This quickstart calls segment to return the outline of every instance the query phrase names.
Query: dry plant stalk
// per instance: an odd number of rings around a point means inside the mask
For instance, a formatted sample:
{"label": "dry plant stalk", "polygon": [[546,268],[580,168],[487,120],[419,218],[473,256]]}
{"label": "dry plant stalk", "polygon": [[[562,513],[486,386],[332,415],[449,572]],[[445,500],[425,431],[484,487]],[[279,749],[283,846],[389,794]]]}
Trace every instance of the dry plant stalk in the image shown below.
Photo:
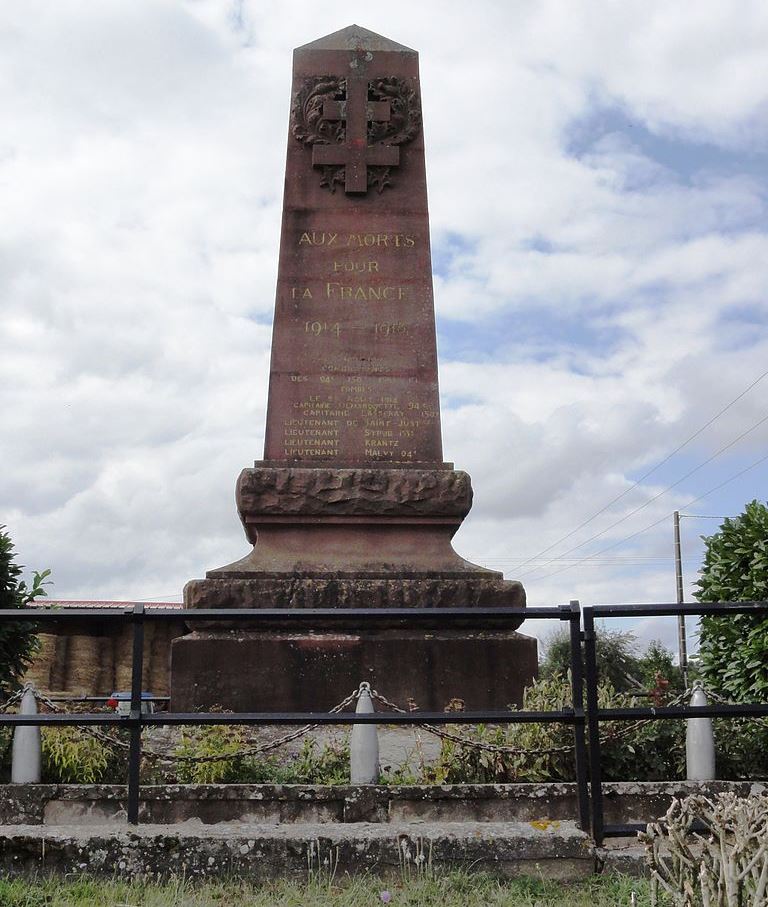
{"label": "dry plant stalk", "polygon": [[[681,800],[674,800],[662,820],[648,825],[646,832],[638,835],[645,846],[645,857],[651,872],[651,902],[654,906],[667,900],[659,895],[663,892],[675,907],[768,907],[768,794],[741,798],[732,793],[722,793],[711,799],[701,795],[693,795]],[[703,830],[694,830],[694,823],[703,823]]]}

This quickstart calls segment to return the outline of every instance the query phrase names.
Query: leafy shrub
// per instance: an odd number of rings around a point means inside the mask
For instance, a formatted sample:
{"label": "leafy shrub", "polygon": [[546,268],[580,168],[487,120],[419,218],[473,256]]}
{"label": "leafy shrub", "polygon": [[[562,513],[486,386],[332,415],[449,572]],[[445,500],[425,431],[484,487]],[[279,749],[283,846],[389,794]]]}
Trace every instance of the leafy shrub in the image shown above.
{"label": "leafy shrub", "polygon": [[[0,701],[4,700],[16,690],[31,661],[37,646],[36,628],[32,622],[5,621],[0,624]],[[34,574],[31,589],[20,579],[22,567],[15,563],[14,545],[4,526],[0,524],[0,609],[23,609],[37,598],[47,594],[44,588],[46,578],[51,574],[49,570]]]}
{"label": "leafy shrub", "polygon": [[[683,689],[681,672],[673,663],[672,654],[658,641],[651,642],[644,653],[638,654],[634,634],[630,631],[621,631],[601,628],[596,636],[596,658],[599,679],[609,682],[615,691],[626,692],[642,689],[649,690],[655,688],[659,676],[668,682],[670,689]],[[540,666],[540,673],[543,678],[565,677],[570,669],[570,637],[567,629],[561,629],[551,634],[547,643],[545,656]]]}
{"label": "leafy shrub", "polygon": [[768,778],[768,720],[759,721],[744,719],[718,719],[713,722],[716,758],[717,777],[726,780],[751,780]]}
{"label": "leafy shrub", "polygon": [[[666,687],[671,691],[677,691],[682,692],[685,686],[680,668],[673,663],[673,654],[660,642],[655,640],[650,642],[646,650],[638,659],[640,671],[639,679],[642,687],[652,692],[660,686]],[[695,673],[689,665],[689,680]]]}
{"label": "leafy shrub", "polygon": [[127,770],[125,758],[116,753],[112,747],[77,727],[62,726],[42,728],[42,783],[125,783]]}
{"label": "leafy shrub", "polygon": [[[236,755],[239,750],[245,748],[246,742],[242,727],[234,725],[209,725],[184,729],[180,743],[175,750],[175,755],[181,757],[180,761],[173,763],[176,779],[182,783],[225,783],[239,780],[243,770],[243,760]],[[187,760],[228,755],[232,758],[196,762]]]}
{"label": "leafy shrub", "polygon": [[[606,680],[617,690],[636,689],[640,683],[641,668],[639,661],[634,652],[635,638],[631,632],[601,629],[596,638],[596,659],[600,678]],[[546,678],[564,678],[570,670],[570,637],[567,629],[559,629],[550,636],[547,644],[546,653],[540,669],[541,675]]]}
{"label": "leafy shrub", "polygon": [[[768,506],[755,500],[746,506],[744,513],[733,519],[726,519],[716,534],[704,539],[706,544],[704,563],[698,583],[697,597],[701,602],[766,600],[768,596]],[[708,685],[722,695],[740,701],[765,701],[768,697],[768,616],[730,615],[726,617],[704,616],[700,628],[700,660],[702,672]]]}
{"label": "leafy shrub", "polygon": [[[169,769],[179,783],[262,783],[285,784],[341,784],[349,782],[349,748],[347,743],[318,745],[314,739],[305,738],[299,751],[288,758],[284,754],[267,756],[238,756],[237,753],[251,746],[245,728],[236,725],[224,726],[202,726],[184,734],[174,754],[185,758],[171,764]],[[205,761],[185,761],[204,757],[230,754],[231,758]]]}
{"label": "leafy shrub", "polygon": [[[473,731],[459,726],[449,729],[475,742],[508,747],[526,752],[514,753],[494,752],[443,739],[439,757],[434,766],[423,766],[423,781],[438,783],[478,783],[574,781],[573,730],[566,724],[543,723],[477,726]],[[685,721],[671,719],[645,722],[600,722],[601,766],[604,780],[680,780],[685,778]],[[753,721],[737,720],[739,727],[736,733],[731,719],[722,719],[714,722],[719,778],[736,780],[768,777],[768,727]],[[546,678],[535,681],[525,692],[523,709],[553,711],[571,707],[569,678]],[[629,707],[639,704],[635,698],[616,691],[607,682],[598,689],[599,708]]]}
{"label": "leafy shrub", "polygon": [[[528,752],[513,754],[489,751],[443,739],[439,757],[433,768],[427,767],[427,779],[436,783],[495,783],[521,781],[573,780],[573,753],[568,749],[573,740],[571,727],[561,724],[539,724],[481,725],[472,731],[465,726],[449,727],[451,732],[480,743],[513,748],[517,750],[544,750],[566,748],[566,752],[532,754]],[[571,706],[569,681],[559,678],[536,680],[524,693],[523,710],[560,710]]]}
{"label": "leafy shrub", "polygon": [[[342,743],[324,744],[321,748],[313,739],[305,739],[300,752],[293,757],[293,761],[282,768],[286,773],[286,779],[281,783],[326,784],[343,784],[349,782],[350,772],[350,754],[348,741]],[[283,759],[278,760],[282,763]]]}

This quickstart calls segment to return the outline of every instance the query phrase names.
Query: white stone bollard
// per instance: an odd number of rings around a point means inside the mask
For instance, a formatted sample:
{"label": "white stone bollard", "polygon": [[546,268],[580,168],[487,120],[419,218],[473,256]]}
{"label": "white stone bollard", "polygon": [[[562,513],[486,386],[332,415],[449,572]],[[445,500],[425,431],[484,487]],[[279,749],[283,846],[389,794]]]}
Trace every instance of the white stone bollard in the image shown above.
{"label": "white stone bollard", "polygon": [[[686,743],[686,758],[687,780],[692,781],[707,781],[716,779],[715,761],[715,751],[712,720],[707,717],[687,718]],[[708,702],[706,695],[700,684],[694,685],[690,702],[690,706],[706,706]]]}
{"label": "white stone bollard", "polygon": [[[41,783],[41,730],[39,726],[17,726],[14,731],[12,751],[11,783]],[[29,683],[25,688],[19,709],[19,714],[35,715],[38,711],[34,688]]]}
{"label": "white stone bollard", "polygon": [[[355,724],[352,728],[350,739],[350,779],[352,784],[374,784],[378,782],[380,773],[378,735],[376,724]],[[360,693],[356,707],[356,714],[369,714],[375,711],[370,692],[370,684],[365,682],[360,685]]]}

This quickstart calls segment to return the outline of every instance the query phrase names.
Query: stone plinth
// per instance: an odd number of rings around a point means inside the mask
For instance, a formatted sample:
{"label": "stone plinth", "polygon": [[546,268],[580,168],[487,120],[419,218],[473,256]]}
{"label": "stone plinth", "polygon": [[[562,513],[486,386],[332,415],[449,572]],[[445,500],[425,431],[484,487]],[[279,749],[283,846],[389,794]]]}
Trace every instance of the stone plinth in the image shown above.
{"label": "stone plinth", "polygon": [[509,703],[521,703],[524,684],[537,672],[536,640],[513,632],[490,633],[482,630],[359,630],[355,632],[322,631],[310,633],[228,631],[195,633],[173,641],[173,668],[190,678],[181,695],[174,688],[173,708],[184,712],[215,704],[237,711],[324,711],[334,707],[364,680],[404,709],[412,698],[422,710],[442,710],[453,698],[461,698],[469,709],[488,707],[505,708]]}
{"label": "stone plinth", "polygon": [[207,573],[207,579],[190,581],[185,590],[185,605],[190,608],[231,607],[266,608],[384,607],[525,606],[524,591],[519,583],[505,581],[502,575],[471,564],[452,550],[451,539],[472,505],[472,488],[468,474],[448,469],[398,469],[261,467],[242,471],[237,486],[238,510],[253,551],[242,560]]}
{"label": "stone plinth", "polygon": [[[249,556],[188,583],[184,591],[186,608],[366,608],[525,607],[525,592],[520,584],[465,561],[452,548],[451,539],[471,505],[472,489],[468,474],[447,469],[354,469],[256,467],[242,471],[237,488],[238,509],[253,549]],[[338,621],[297,633],[278,622],[256,633],[245,619],[242,623],[193,623],[194,633],[174,640],[172,651],[172,709],[186,711],[217,705],[236,710],[320,710],[332,707],[365,679],[387,696],[402,703],[413,697],[423,709],[441,709],[453,698],[463,698],[471,709],[520,703],[524,684],[536,671],[536,641],[507,629],[490,633],[491,622],[471,621],[447,630],[438,620],[407,629],[397,626],[362,627]]]}

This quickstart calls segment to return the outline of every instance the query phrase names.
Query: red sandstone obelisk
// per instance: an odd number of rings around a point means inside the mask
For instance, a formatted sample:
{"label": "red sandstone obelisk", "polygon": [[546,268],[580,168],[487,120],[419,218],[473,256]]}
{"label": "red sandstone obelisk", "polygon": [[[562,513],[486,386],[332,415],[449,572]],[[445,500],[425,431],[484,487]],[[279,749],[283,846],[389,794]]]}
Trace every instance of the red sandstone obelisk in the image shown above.
{"label": "red sandstone obelisk", "polygon": [[[295,50],[278,281],[274,323],[264,459],[240,474],[237,489],[238,510],[253,549],[245,558],[186,585],[185,606],[249,608],[523,606],[523,586],[463,560],[452,548],[451,539],[472,505],[470,478],[442,459],[432,276],[417,52],[356,26],[352,26]],[[347,625],[342,633],[320,627],[300,634],[287,622],[268,631],[197,631],[174,642],[172,653],[172,707],[185,709],[215,703],[234,708],[323,708],[334,704],[362,680],[372,680],[394,698],[412,696],[422,707],[441,708],[451,697],[461,697],[474,706],[501,705],[520,698],[523,684],[536,672],[536,641],[511,633],[490,636],[479,623],[468,629],[366,630]]]}

